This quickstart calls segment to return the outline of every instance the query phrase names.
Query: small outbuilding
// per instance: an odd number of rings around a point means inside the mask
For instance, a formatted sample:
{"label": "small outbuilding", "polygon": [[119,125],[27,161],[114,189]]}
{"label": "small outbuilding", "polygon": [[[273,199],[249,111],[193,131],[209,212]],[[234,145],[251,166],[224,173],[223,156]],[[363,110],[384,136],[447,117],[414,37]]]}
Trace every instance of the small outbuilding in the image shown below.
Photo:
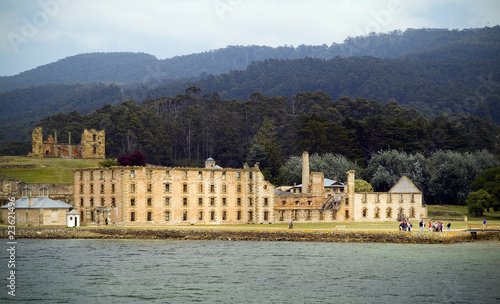
{"label": "small outbuilding", "polygon": [[78,212],[74,209],[68,212],[67,213],[67,227],[79,227],[80,225],[80,216]]}
{"label": "small outbuilding", "polygon": [[[18,199],[14,202],[15,208],[15,217],[16,219],[15,224],[25,226],[67,226],[67,213],[73,206],[59,200],[54,200],[47,197],[25,197]],[[7,223],[9,214],[8,204],[1,207],[1,219],[3,223]]]}

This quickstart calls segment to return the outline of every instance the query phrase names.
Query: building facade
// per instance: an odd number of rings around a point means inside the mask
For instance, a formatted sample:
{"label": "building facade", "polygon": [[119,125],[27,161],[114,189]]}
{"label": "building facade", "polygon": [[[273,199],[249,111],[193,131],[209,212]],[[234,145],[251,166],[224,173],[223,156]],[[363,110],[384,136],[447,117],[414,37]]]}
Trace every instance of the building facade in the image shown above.
{"label": "building facade", "polygon": [[224,169],[215,165],[215,161],[209,157],[204,168],[142,167],[121,167],[74,169],[74,205],[79,214],[82,225],[104,225],[108,223],[118,225],[134,226],[163,225],[228,224],[273,223],[274,195],[274,186],[265,180],[257,165],[251,168],[245,165],[243,169]]}
{"label": "building facade", "polygon": [[427,216],[427,208],[423,205],[421,192],[405,175],[387,192],[355,192],[355,170],[348,171],[346,185],[334,180],[326,180],[321,172],[315,172],[309,173],[309,153],[304,152],[302,158],[302,185],[292,186],[288,192],[277,191],[276,195],[274,219],[276,223],[295,222],[373,222],[396,221],[419,221]]}
{"label": "building facade", "polygon": [[82,135],[80,144],[73,144],[71,141],[71,133],[68,134],[69,142],[67,143],[59,143],[57,139],[57,131],[54,136],[50,135],[45,141],[43,138],[43,130],[41,126],[34,129],[32,136],[32,151],[28,156],[37,157],[56,157],[77,158],[100,159],[105,159],[105,130],[99,131],[93,129],[89,130],[85,129]]}

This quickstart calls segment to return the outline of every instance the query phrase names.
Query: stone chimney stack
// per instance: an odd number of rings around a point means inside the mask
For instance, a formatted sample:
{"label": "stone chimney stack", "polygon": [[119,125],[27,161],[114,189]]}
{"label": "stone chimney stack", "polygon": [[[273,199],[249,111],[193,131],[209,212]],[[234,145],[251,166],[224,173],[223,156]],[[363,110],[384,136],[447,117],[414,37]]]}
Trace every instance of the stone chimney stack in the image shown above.
{"label": "stone chimney stack", "polygon": [[33,198],[31,195],[29,198],[29,207],[32,207],[33,203]]}
{"label": "stone chimney stack", "polygon": [[302,157],[302,193],[309,193],[310,175],[309,159],[309,155],[307,151],[304,151]]}

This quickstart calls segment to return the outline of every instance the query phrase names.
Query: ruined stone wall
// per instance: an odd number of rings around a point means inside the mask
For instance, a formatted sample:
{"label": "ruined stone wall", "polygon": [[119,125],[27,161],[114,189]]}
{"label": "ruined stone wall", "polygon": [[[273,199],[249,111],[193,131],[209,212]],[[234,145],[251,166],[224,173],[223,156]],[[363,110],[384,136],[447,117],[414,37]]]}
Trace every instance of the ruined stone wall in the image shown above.
{"label": "ruined stone wall", "polygon": [[105,159],[105,130],[97,131],[94,129],[89,130],[85,129],[82,135],[81,141],[82,151],[82,158],[95,159]]}
{"label": "ruined stone wall", "polygon": [[43,145],[43,140],[42,127],[36,127],[32,133],[32,151],[29,155],[29,156],[36,157],[42,157],[44,156]]}
{"label": "ruined stone wall", "polygon": [[85,129],[82,136],[81,144],[62,143],[58,143],[56,134],[55,138],[50,135],[45,142],[43,139],[42,127],[36,127],[32,134],[32,152],[27,155],[34,157],[57,157],[80,158],[103,159],[105,158],[105,131],[96,131],[95,129],[89,130]]}

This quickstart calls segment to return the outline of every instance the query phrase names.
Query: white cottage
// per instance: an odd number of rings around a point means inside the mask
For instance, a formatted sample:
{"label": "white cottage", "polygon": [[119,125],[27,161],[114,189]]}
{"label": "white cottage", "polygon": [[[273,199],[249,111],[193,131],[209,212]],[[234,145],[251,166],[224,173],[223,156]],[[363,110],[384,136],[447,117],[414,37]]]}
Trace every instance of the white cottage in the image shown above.
{"label": "white cottage", "polygon": [[67,213],[67,227],[79,227],[80,225],[80,217],[79,213],[75,210],[74,209],[68,212]]}

